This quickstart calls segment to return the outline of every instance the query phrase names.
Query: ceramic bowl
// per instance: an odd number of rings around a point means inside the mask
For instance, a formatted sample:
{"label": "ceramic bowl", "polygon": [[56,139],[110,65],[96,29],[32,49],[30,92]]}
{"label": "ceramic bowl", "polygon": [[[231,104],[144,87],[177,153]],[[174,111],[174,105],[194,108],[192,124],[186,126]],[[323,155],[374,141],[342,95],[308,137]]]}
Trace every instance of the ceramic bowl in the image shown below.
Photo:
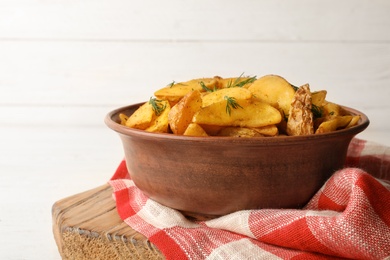
{"label": "ceramic bowl", "polygon": [[104,120],[107,126],[118,133],[123,144],[126,163],[130,175],[136,186],[152,199],[164,205],[178,210],[187,216],[199,219],[207,219],[231,213],[239,210],[269,208],[299,208],[305,205],[335,171],[343,167],[346,157],[348,147],[352,138],[366,128],[369,123],[367,116],[355,109],[344,107],[349,113],[362,115],[357,126],[329,133],[303,136],[260,137],[256,138],[221,137],[193,137],[162,133],[152,133],[123,126],[119,124],[119,113],[130,115],[142,104],[135,104],[117,109],[109,113]]}

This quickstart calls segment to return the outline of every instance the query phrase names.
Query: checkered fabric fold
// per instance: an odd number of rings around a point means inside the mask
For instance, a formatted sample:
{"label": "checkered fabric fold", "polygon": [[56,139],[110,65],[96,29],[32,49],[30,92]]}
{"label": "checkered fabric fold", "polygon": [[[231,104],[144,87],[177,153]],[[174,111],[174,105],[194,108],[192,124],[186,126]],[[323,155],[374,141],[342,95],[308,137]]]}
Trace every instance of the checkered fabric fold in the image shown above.
{"label": "checkered fabric fold", "polygon": [[194,222],[186,218],[178,211],[164,206],[146,197],[134,184],[127,171],[125,161],[121,162],[109,183],[113,188],[118,212],[123,221],[145,236],[158,247],[167,259],[311,259],[337,259],[341,258],[364,259],[385,259],[390,257],[390,149],[381,145],[354,138],[350,145],[345,167],[335,173],[315,195],[303,209],[264,209],[239,211],[211,220]]}

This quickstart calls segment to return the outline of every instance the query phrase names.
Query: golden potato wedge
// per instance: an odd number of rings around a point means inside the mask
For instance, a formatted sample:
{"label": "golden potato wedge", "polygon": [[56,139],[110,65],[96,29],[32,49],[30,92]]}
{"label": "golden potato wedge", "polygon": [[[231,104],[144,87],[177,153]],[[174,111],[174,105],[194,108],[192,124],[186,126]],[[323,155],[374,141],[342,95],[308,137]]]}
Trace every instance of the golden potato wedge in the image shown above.
{"label": "golden potato wedge", "polygon": [[195,123],[190,123],[187,128],[183,134],[183,135],[188,136],[208,136],[208,135],[203,128],[199,125]]}
{"label": "golden potato wedge", "polygon": [[201,92],[206,90],[207,88],[210,89],[218,88],[218,76],[213,78],[205,78],[195,79],[185,82],[177,83],[173,83],[161,89],[157,90],[154,94],[158,99],[169,100],[171,107],[173,106],[181,99],[187,94],[192,91],[197,90]]}
{"label": "golden potato wedge", "polygon": [[322,90],[320,91],[316,91],[311,93],[312,99],[312,104],[318,107],[322,107],[325,103],[326,95],[327,95],[327,91],[326,90]]}
{"label": "golden potato wedge", "polygon": [[252,97],[252,92],[245,88],[238,87],[235,87],[231,88],[226,88],[220,89],[216,91],[208,93],[202,96],[202,107],[205,107],[217,102],[223,101],[225,96],[232,97],[236,99],[251,99]]}
{"label": "golden potato wedge", "polygon": [[348,115],[344,116],[337,116],[330,119],[321,123],[317,129],[315,133],[317,134],[321,133],[325,133],[334,131],[341,128],[345,128],[351,121],[352,120],[352,116],[351,115]]}
{"label": "golden potato wedge", "polygon": [[190,92],[183,97],[177,104],[172,107],[168,115],[168,119],[169,125],[171,129],[174,134],[182,135],[186,130],[188,126],[192,121],[194,115],[202,106],[202,100],[200,92],[197,90]]}
{"label": "golden potato wedge", "polygon": [[217,136],[221,136],[240,137],[263,137],[263,135],[261,134],[253,128],[241,127],[223,127],[217,134]]}
{"label": "golden potato wedge", "polygon": [[251,84],[248,89],[252,92],[254,96],[260,100],[269,104],[283,111],[286,116],[287,114],[288,116],[292,100],[295,94],[295,89],[287,80],[280,76],[276,75],[267,75],[258,79]]}
{"label": "golden potato wedge", "polygon": [[330,102],[326,101],[322,108],[323,112],[323,117],[328,118],[336,117],[342,115],[343,115],[343,111],[340,105]]}
{"label": "golden potato wedge", "polygon": [[161,102],[164,107],[164,110],[159,113],[160,114],[154,116],[153,120],[148,128],[145,129],[145,131],[152,132],[167,133],[169,124],[168,123],[168,115],[170,111],[171,108],[169,102],[165,100]]}
{"label": "golden potato wedge", "polygon": [[126,123],[129,117],[126,115],[122,113],[120,113],[119,116],[120,124],[122,125],[126,125]]}
{"label": "golden potato wedge", "polygon": [[127,126],[133,128],[144,130],[150,126],[151,125],[154,118],[156,116],[152,106],[149,102],[146,102],[137,109],[127,120],[125,124]]}
{"label": "golden potato wedge", "polygon": [[257,128],[252,128],[255,130],[259,133],[264,136],[277,136],[279,133],[278,127],[275,125],[270,125],[266,126]]}
{"label": "golden potato wedge", "polygon": [[360,115],[354,115],[349,123],[345,128],[349,128],[354,126],[357,125],[361,117]]}
{"label": "golden potato wedge", "polygon": [[245,127],[260,127],[277,124],[281,121],[281,114],[277,109],[266,103],[257,100],[235,99],[231,100],[227,99],[219,102],[214,103],[206,107],[203,107],[194,115],[193,122],[202,125],[236,126]]}

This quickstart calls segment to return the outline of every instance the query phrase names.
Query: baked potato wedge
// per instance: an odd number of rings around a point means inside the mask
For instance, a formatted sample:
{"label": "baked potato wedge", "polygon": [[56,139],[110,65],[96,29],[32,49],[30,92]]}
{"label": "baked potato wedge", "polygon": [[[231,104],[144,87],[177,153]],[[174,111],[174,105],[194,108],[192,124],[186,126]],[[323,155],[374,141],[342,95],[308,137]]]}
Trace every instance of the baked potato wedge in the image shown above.
{"label": "baked potato wedge", "polygon": [[231,88],[226,88],[220,89],[216,91],[208,93],[202,96],[202,107],[205,107],[217,102],[224,101],[226,95],[227,96],[237,99],[251,99],[252,97],[252,92],[245,88],[238,87],[235,87]]}
{"label": "baked potato wedge", "polygon": [[282,118],[280,113],[277,109],[266,103],[257,100],[237,99],[230,99],[228,96],[225,100],[217,102],[205,107],[203,107],[194,115],[193,122],[202,125],[234,126],[245,127],[260,127],[278,124]]}
{"label": "baked potato wedge", "polygon": [[125,114],[124,113],[120,113],[119,116],[120,124],[122,125],[126,125],[126,123],[129,117]]}
{"label": "baked potato wedge", "polygon": [[173,106],[169,112],[168,116],[168,120],[170,128],[173,133],[178,135],[182,135],[186,130],[188,126],[192,121],[194,115],[202,106],[202,99],[199,90],[195,90],[190,92],[183,97],[178,103]]}
{"label": "baked potato wedge", "polygon": [[218,88],[218,76],[213,78],[203,78],[195,79],[185,82],[175,83],[169,84],[169,85],[154,92],[154,96],[160,99],[164,100],[168,100],[172,108],[175,104],[187,94],[192,91],[197,90],[201,92],[207,91],[207,89],[211,89]]}
{"label": "baked potato wedge", "polygon": [[276,75],[266,75],[254,81],[248,89],[252,92],[255,97],[261,101],[269,104],[283,111],[284,115],[288,116],[290,109],[292,100],[295,94],[295,89],[287,80],[280,76]]}
{"label": "baked potato wedge", "polygon": [[195,123],[190,123],[187,128],[183,134],[183,135],[188,136],[208,136],[208,135],[203,128],[199,125]]}
{"label": "baked potato wedge", "polygon": [[277,136],[279,133],[278,127],[275,125],[267,125],[269,126],[265,126],[257,128],[252,128],[255,130],[259,133],[264,136]]}
{"label": "baked potato wedge", "polygon": [[263,137],[263,135],[261,134],[253,128],[241,127],[223,127],[217,134],[217,136],[221,136],[240,137]]}
{"label": "baked potato wedge", "polygon": [[359,116],[361,115],[353,115],[351,120],[347,126],[344,128],[347,128],[357,125],[361,117]]}
{"label": "baked potato wedge", "polygon": [[336,116],[328,120],[321,123],[318,127],[315,133],[317,134],[322,133],[326,133],[335,131],[338,129],[342,128],[346,128],[349,124],[353,118],[354,117],[350,115],[346,115],[344,116]]}
{"label": "baked potato wedge", "polygon": [[[125,125],[132,128],[144,130],[148,128],[152,123],[156,115],[150,102],[147,102],[142,105],[126,120]],[[164,106],[165,103],[161,104],[158,105]]]}
{"label": "baked potato wedge", "polygon": [[326,100],[327,91],[326,90],[322,90],[320,91],[316,91],[311,93],[312,101],[312,105],[316,106],[320,108],[325,104]]}
{"label": "baked potato wedge", "polygon": [[322,106],[323,116],[325,118],[330,118],[339,116],[344,115],[344,112],[340,105],[338,105],[338,104],[326,101],[324,105]]}
{"label": "baked potato wedge", "polygon": [[170,111],[171,107],[168,101],[164,100],[161,100],[161,104],[160,104],[164,109],[157,113],[155,111],[153,119],[149,127],[146,128],[145,131],[152,132],[167,133],[169,128],[168,119],[168,115]]}

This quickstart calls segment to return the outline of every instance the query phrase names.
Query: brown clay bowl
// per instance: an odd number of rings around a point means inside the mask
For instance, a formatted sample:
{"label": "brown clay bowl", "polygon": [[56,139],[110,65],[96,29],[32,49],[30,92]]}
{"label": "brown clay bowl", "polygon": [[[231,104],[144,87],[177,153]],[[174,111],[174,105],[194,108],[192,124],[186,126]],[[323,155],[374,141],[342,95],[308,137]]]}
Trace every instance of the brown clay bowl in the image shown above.
{"label": "brown clay bowl", "polygon": [[344,107],[348,111],[353,114],[360,114],[361,118],[357,126],[329,133],[304,136],[293,136],[250,138],[226,137],[193,137],[159,133],[152,133],[123,126],[119,124],[118,113],[132,114],[141,104],[136,104],[111,111],[105,118],[105,122],[110,128],[118,133],[122,141],[128,170],[136,186],[152,199],[166,206],[182,211],[185,215],[199,219],[211,218],[231,213],[238,210],[268,208],[299,208],[305,205],[335,171],[343,167],[349,143],[354,136],[364,130],[370,124],[367,116],[356,110]]}

